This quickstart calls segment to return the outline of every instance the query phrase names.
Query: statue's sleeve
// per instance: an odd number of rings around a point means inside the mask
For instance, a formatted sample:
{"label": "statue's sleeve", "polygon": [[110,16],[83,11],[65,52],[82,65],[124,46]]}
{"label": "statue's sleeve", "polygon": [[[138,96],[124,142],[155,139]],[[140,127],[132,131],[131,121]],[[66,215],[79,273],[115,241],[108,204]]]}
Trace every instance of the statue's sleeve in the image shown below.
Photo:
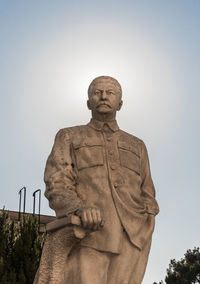
{"label": "statue's sleeve", "polygon": [[53,147],[51,152],[47,160],[44,176],[44,181],[46,185],[45,196],[49,201],[49,205],[56,213],[56,217],[60,218],[69,214],[73,213],[78,210],[84,207],[82,200],[77,196],[76,190],[77,178],[77,174],[74,168],[72,155],[71,152],[71,138],[70,131],[66,128],[67,129],[62,129],[57,133]]}
{"label": "statue's sleeve", "polygon": [[145,206],[147,213],[151,214],[156,215],[159,213],[159,207],[155,198],[155,190],[153,182],[151,176],[149,160],[147,150],[145,145],[142,141],[141,152],[141,174],[142,182],[141,186],[142,196]]}

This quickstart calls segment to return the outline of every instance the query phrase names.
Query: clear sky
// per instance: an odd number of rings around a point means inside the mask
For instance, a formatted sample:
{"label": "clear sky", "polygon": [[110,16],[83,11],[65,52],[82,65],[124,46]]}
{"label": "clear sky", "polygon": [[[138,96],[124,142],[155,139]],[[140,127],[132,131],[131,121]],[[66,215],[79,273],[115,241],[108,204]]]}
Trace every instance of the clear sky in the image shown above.
{"label": "clear sky", "polygon": [[[150,284],[164,278],[165,272],[171,258],[180,259],[188,249],[200,245],[199,205],[200,197],[200,177],[199,173],[200,143],[199,125],[200,121],[200,0],[150,0],[146,1],[110,0],[105,1],[29,0],[0,0],[0,93],[1,97],[0,110],[1,142],[0,152],[1,162],[0,188],[1,192],[0,206],[12,210],[18,210],[19,188],[27,186],[27,211],[32,213],[32,192],[40,187],[44,193],[43,173],[46,160],[52,146],[55,134],[60,128],[87,123],[90,118],[90,113],[86,106],[88,84],[98,75],[109,75],[118,79],[122,86],[124,105],[117,118],[120,128],[144,140],[148,148],[153,178],[161,211],[157,218],[151,253],[143,284]],[[41,214],[54,214],[43,196]]]}

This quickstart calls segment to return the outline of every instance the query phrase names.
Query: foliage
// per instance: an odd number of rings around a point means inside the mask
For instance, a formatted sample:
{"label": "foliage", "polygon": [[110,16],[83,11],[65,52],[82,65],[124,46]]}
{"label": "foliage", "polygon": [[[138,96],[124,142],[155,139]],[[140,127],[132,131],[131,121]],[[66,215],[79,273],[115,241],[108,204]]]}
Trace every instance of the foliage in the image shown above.
{"label": "foliage", "polygon": [[[165,278],[165,283],[170,284],[193,284],[200,283],[200,248],[195,248],[192,250],[188,249],[184,256],[181,260],[177,261],[173,258],[170,262],[169,267],[167,270],[167,275]],[[164,284],[163,280],[157,284]],[[156,282],[152,283],[156,284]]]}
{"label": "foliage", "polygon": [[3,210],[0,214],[0,284],[33,284],[34,276],[38,267],[42,248],[44,240],[44,235],[39,237],[38,230],[38,224],[36,218],[32,217],[25,217],[19,222],[18,226],[15,226],[13,221],[9,218],[7,213]]}

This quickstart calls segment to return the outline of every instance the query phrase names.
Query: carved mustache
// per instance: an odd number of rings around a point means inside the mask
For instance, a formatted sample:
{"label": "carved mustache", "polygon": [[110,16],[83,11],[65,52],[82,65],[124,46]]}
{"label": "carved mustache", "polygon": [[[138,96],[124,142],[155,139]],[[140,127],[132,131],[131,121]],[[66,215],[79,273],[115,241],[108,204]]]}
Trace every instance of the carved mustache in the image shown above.
{"label": "carved mustache", "polygon": [[96,106],[98,107],[102,105],[105,105],[109,107],[111,106],[107,103],[103,102],[100,103]]}

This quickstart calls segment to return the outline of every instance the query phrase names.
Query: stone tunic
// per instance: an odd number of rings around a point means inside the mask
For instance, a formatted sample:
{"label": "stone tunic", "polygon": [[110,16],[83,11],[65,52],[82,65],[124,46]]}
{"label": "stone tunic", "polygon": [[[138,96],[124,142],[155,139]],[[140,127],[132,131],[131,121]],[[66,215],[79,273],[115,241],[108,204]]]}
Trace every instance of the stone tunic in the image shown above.
{"label": "stone tunic", "polygon": [[56,136],[55,142],[51,153],[47,161],[44,178],[46,185],[46,190],[45,195],[49,200],[50,207],[54,209],[58,218],[73,213],[77,210],[86,206],[98,207],[101,211],[105,221],[104,227],[101,230],[93,232],[81,241],[81,245],[104,251],[120,254],[122,235],[124,229],[129,237],[130,242],[140,250],[144,247],[146,242],[150,240],[154,229],[154,217],[159,211],[157,203],[155,199],[155,190],[151,177],[148,157],[146,147],[142,140],[119,129],[116,121],[105,123],[92,119],[89,124],[75,127],[61,129]]}

